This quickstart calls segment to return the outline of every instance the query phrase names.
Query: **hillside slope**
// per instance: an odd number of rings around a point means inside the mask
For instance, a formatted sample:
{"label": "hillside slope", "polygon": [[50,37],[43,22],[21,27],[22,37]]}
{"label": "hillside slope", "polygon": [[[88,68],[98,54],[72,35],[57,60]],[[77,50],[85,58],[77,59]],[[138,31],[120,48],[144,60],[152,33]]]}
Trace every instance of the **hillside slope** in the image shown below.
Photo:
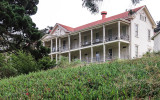
{"label": "hillside slope", "polygon": [[87,66],[74,68],[69,67],[64,69],[60,68],[53,70],[43,71],[35,73],[31,73],[28,75],[23,75],[13,78],[6,79],[0,80],[0,98],[5,99],[37,99],[35,100],[42,99],[80,99],[92,99],[97,100],[106,99],[108,100],[117,99],[121,100],[126,99],[154,99],[156,100],[160,98],[160,55],[153,55],[150,57],[144,57],[140,59],[124,61],[118,61],[110,62],[103,64],[92,64]]}

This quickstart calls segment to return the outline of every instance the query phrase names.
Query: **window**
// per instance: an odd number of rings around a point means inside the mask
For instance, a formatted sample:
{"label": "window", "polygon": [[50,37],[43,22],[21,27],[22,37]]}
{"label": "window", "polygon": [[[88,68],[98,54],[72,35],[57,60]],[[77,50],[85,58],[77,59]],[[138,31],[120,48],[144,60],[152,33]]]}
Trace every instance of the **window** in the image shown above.
{"label": "window", "polygon": [[146,19],[145,15],[140,14],[140,20],[145,21],[146,23]]}
{"label": "window", "polygon": [[99,39],[99,33],[96,33],[96,39]]}
{"label": "window", "polygon": [[152,40],[151,39],[151,33],[149,29],[148,31],[148,41]]}
{"label": "window", "polygon": [[123,26],[122,29],[123,36],[126,36],[126,26]]}
{"label": "window", "polygon": [[138,24],[135,24],[135,37],[138,37]]}
{"label": "window", "polygon": [[66,41],[64,39],[63,44],[63,49],[67,48],[66,47]]}
{"label": "window", "polygon": [[108,54],[109,52],[109,59],[112,59],[112,49],[109,49]]}
{"label": "window", "polygon": [[135,57],[138,58],[138,45],[136,45],[135,48]]}
{"label": "window", "polygon": [[113,40],[112,39],[112,29],[109,29],[108,32],[109,41]]}
{"label": "window", "polygon": [[84,44],[87,44],[87,36],[84,36]]}

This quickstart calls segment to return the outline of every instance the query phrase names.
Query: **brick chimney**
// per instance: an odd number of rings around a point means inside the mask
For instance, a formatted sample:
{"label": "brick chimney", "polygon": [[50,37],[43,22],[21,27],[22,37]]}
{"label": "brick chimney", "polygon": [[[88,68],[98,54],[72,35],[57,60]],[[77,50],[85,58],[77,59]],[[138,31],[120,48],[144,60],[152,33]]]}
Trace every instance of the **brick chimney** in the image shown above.
{"label": "brick chimney", "polygon": [[106,18],[107,12],[106,11],[102,11],[101,13],[102,17],[102,20]]}

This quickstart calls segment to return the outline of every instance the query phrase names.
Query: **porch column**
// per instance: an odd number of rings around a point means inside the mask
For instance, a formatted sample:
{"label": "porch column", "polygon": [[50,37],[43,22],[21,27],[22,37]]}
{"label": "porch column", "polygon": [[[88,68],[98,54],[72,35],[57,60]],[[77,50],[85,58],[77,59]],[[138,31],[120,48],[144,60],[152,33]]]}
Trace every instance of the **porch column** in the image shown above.
{"label": "porch column", "polygon": [[53,61],[53,55],[51,53],[51,61]]}
{"label": "porch column", "polygon": [[103,48],[103,60],[105,63],[106,59],[106,45],[104,43]]}
{"label": "porch column", "polygon": [[93,62],[93,47],[91,47],[91,62]]}
{"label": "porch column", "polygon": [[79,50],[79,58],[81,62],[81,50]]}
{"label": "porch column", "polygon": [[120,42],[118,42],[118,58],[119,60],[121,58],[120,51],[121,53],[120,48]]}
{"label": "porch column", "polygon": [[69,64],[71,61],[71,52],[69,52]]}
{"label": "porch column", "polygon": [[103,44],[105,41],[105,25],[103,25]]}
{"label": "porch column", "polygon": [[91,29],[91,45],[93,45],[93,29]]}
{"label": "porch column", "polygon": [[57,40],[57,36],[56,39],[56,52],[59,52],[57,51],[58,49]]}
{"label": "porch column", "polygon": [[59,38],[59,50],[61,47],[61,38]]}
{"label": "porch column", "polygon": [[52,52],[53,46],[53,42],[51,38],[51,54]]}
{"label": "porch column", "polygon": [[118,40],[120,40],[120,21],[118,21]]}
{"label": "porch column", "polygon": [[58,62],[58,54],[56,54],[56,65]]}
{"label": "porch column", "polygon": [[41,42],[43,43],[43,46],[45,46],[45,41]]}
{"label": "porch column", "polygon": [[68,35],[68,48],[70,52],[70,35]]}
{"label": "porch column", "polygon": [[81,33],[79,31],[79,49],[81,46]]}

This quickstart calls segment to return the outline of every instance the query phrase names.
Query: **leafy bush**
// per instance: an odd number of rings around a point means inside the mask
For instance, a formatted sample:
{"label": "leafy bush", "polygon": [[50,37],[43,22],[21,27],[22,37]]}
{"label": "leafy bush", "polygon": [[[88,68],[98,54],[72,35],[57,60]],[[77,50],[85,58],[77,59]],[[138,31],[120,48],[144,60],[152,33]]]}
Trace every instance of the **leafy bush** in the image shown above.
{"label": "leafy bush", "polygon": [[17,51],[19,52],[14,53],[16,54],[12,53],[10,57],[11,60],[9,60],[9,64],[11,65],[8,65],[14,68],[18,71],[18,74],[28,74],[29,72],[33,72],[38,70],[36,61],[35,60],[30,53],[28,53],[21,51]]}
{"label": "leafy bush", "polygon": [[0,54],[0,79],[6,77],[14,76],[17,75],[17,70],[11,66],[9,66],[9,64],[7,62],[7,58],[2,54]]}
{"label": "leafy bush", "polygon": [[57,66],[62,68],[69,67],[70,64],[69,61],[68,57],[61,56],[57,64]]}
{"label": "leafy bush", "polygon": [[51,61],[51,59],[50,58],[46,56],[47,57],[44,57],[38,61],[38,66],[40,70],[46,70],[52,68],[56,66],[55,60]]}

